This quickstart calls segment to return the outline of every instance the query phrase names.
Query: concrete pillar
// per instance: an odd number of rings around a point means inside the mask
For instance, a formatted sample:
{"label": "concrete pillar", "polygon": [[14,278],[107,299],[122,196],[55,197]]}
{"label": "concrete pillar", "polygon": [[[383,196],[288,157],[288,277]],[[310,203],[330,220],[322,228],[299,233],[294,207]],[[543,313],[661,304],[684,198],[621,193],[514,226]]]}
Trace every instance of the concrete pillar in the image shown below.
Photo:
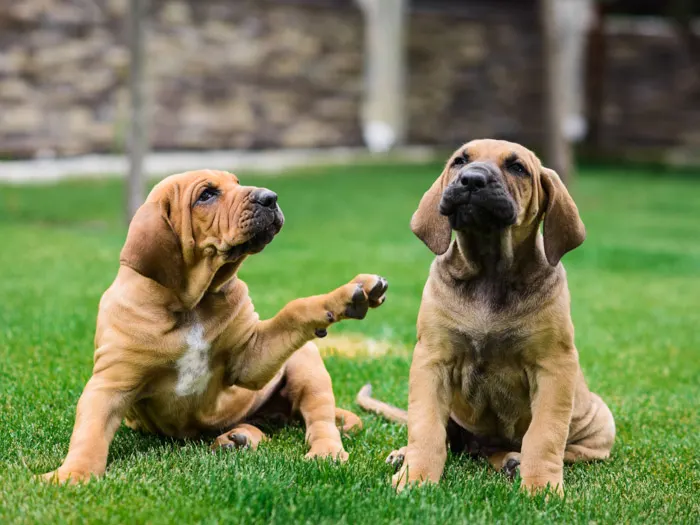
{"label": "concrete pillar", "polygon": [[563,133],[567,140],[577,142],[584,138],[587,130],[587,125],[585,115],[585,54],[587,35],[594,18],[594,0],[558,0],[552,3],[554,10],[556,40],[560,50],[558,57],[561,62],[558,68],[561,75],[563,105]]}
{"label": "concrete pillar", "polygon": [[405,40],[408,4],[408,0],[357,0],[364,14],[365,22],[365,84],[362,117],[363,134],[365,143],[371,151],[384,152],[404,142],[406,133],[406,49]]}
{"label": "concrete pillar", "polygon": [[544,161],[547,166],[557,172],[565,184],[568,183],[572,168],[572,150],[570,142],[564,137],[563,126],[565,112],[564,81],[564,76],[562,72],[562,50],[557,27],[557,21],[554,4],[559,0],[539,0],[539,6],[541,22],[544,75],[543,89],[544,95],[544,126],[545,138]]}

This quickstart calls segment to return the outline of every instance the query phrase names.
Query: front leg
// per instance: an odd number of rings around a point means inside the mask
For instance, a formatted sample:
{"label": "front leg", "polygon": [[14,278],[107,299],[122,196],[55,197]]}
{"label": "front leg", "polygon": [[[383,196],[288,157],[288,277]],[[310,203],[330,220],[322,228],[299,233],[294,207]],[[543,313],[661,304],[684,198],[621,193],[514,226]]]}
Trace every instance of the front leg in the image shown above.
{"label": "front leg", "polygon": [[532,420],[522,442],[520,472],[522,479],[522,488],[528,492],[535,493],[548,487],[563,495],[563,460],[573,408],[575,383],[578,370],[578,361],[575,349],[569,349],[539,365],[534,374],[534,394],[531,401]]}
{"label": "front leg", "polygon": [[405,459],[399,471],[392,478],[392,485],[400,491],[408,484],[415,483],[438,482],[443,472],[447,456],[447,438],[446,427],[451,410],[452,388],[448,365],[439,358],[440,350],[431,353],[420,341],[416,346],[410,372],[408,418],[408,445],[405,450]]}
{"label": "front leg", "polygon": [[109,446],[136,392],[135,374],[131,370],[119,365],[114,365],[109,368],[95,373],[88,382],[79,400],[76,413],[76,419],[67,455],[62,465],[56,470],[43,475],[45,481],[60,483],[76,483],[88,480],[92,477],[104,474],[106,467]]}
{"label": "front leg", "polygon": [[350,282],[329,293],[295,300],[289,303],[273,318],[258,323],[250,342],[239,359],[240,369],[231,372],[230,382],[251,389],[259,389],[272,379],[289,357],[305,343],[317,337],[325,337],[329,325],[344,319],[363,319],[369,308],[379,307],[384,301],[388,285],[386,280],[377,275],[361,274]]}

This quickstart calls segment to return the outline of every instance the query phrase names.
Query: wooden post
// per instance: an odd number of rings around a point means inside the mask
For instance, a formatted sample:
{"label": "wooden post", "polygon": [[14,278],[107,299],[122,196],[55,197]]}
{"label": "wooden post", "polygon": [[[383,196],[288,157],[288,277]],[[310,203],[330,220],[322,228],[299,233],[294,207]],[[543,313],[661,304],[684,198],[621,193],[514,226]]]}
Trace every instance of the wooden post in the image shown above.
{"label": "wooden post", "polygon": [[602,142],[601,134],[602,130],[604,94],[604,84],[607,52],[606,47],[606,38],[604,28],[604,4],[597,1],[594,5],[594,16],[588,36],[588,42],[586,72],[586,109],[588,128],[586,143],[588,149],[597,153],[601,152]]}
{"label": "wooden post", "polygon": [[365,24],[365,83],[362,120],[364,140],[370,150],[380,152],[386,151],[404,142],[406,131],[406,106],[405,102],[406,60],[405,32],[408,0],[357,0],[364,14]]}
{"label": "wooden post", "polygon": [[545,133],[545,163],[557,172],[563,181],[568,185],[571,173],[572,159],[571,146],[564,134],[565,98],[563,94],[563,87],[560,54],[561,50],[558,45],[555,9],[555,0],[539,0],[544,72],[544,89],[545,117],[544,121]]}
{"label": "wooden post", "polygon": [[126,206],[126,219],[128,224],[145,198],[145,185],[143,173],[143,162],[148,149],[148,143],[146,97],[146,87],[145,70],[146,66],[145,47],[146,21],[148,4],[148,0],[130,0],[129,21],[129,47],[130,57],[129,80],[130,104],[130,131],[128,143],[129,163],[129,171],[127,183]]}

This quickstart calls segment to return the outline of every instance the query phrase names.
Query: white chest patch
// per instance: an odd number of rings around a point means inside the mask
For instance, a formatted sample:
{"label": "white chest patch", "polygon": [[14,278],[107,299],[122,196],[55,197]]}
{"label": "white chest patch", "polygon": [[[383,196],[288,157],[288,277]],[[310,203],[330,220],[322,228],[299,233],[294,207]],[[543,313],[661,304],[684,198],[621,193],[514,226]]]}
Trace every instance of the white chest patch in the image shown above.
{"label": "white chest patch", "polygon": [[179,396],[188,396],[198,394],[202,394],[206,389],[212,374],[210,369],[209,356],[210,344],[205,341],[204,334],[204,326],[197,322],[191,329],[186,338],[186,342],[187,348],[184,354],[177,362],[178,377],[175,392]]}

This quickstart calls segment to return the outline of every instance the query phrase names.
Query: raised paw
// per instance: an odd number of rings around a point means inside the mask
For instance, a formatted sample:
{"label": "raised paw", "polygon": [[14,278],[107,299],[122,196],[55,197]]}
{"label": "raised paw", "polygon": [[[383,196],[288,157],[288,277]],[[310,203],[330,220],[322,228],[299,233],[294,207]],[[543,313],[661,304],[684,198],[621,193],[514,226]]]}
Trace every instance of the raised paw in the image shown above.
{"label": "raised paw", "polygon": [[389,464],[393,467],[395,472],[399,470],[403,464],[405,459],[406,451],[406,446],[399,449],[393,451],[386,457],[385,463]]}
{"label": "raised paw", "polygon": [[369,309],[379,307],[385,300],[385,296],[388,286],[386,279],[377,275],[367,274],[360,274],[350,282],[323,296],[322,311],[314,315],[314,336],[321,338],[328,334],[328,327],[334,323],[346,319],[364,319]]}
{"label": "raised paw", "polygon": [[330,439],[320,439],[313,443],[309,451],[305,456],[306,459],[312,459],[317,458],[326,459],[330,459],[342,462],[346,462],[349,456],[340,442]]}
{"label": "raised paw", "polygon": [[385,295],[388,288],[388,282],[381,276],[369,274],[360,274],[350,283],[355,285],[349,300],[345,306],[344,317],[354,319],[363,319],[366,315],[369,308],[375,308],[381,305],[385,300]]}
{"label": "raised paw", "polygon": [[382,305],[386,298],[386,292],[388,289],[388,281],[384,278],[380,276],[368,276],[373,279],[376,278],[376,281],[369,291],[365,293],[367,293],[368,300],[370,308],[375,308]]}

